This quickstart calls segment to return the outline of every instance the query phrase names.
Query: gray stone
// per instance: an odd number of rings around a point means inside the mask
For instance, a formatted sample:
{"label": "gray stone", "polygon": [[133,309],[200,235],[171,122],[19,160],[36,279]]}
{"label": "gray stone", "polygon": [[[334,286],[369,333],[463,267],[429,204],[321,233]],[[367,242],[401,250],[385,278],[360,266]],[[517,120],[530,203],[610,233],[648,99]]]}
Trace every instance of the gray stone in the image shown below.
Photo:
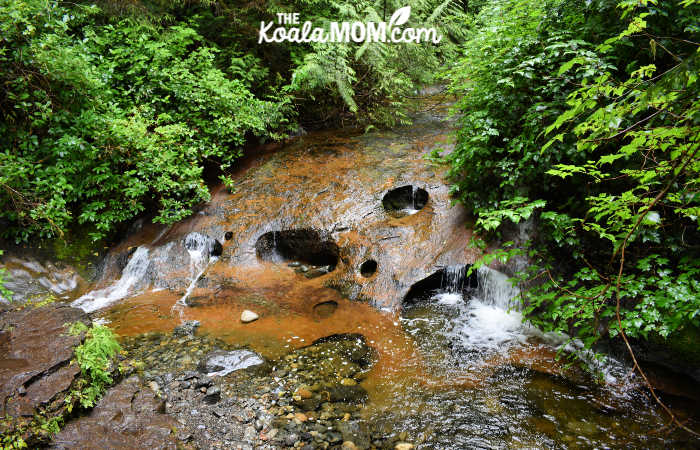
{"label": "gray stone", "polygon": [[224,376],[234,371],[245,369],[250,367],[264,364],[264,359],[256,353],[248,350],[235,350],[230,352],[222,351],[215,351],[208,354],[198,365],[198,370],[205,373],[209,376]]}

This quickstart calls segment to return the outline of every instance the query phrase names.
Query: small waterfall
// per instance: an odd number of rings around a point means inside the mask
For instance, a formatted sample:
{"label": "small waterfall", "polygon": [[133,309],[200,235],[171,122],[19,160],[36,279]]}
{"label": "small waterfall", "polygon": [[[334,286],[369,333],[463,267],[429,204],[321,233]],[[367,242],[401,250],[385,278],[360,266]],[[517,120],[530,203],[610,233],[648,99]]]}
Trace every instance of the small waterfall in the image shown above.
{"label": "small waterfall", "polygon": [[87,312],[92,312],[105,307],[141,288],[140,283],[145,277],[150,263],[148,247],[138,247],[129,260],[125,268],[123,269],[121,278],[112,285],[106,288],[90,292],[82,296],[73,302],[72,306],[80,308]]}
{"label": "small waterfall", "polygon": [[278,239],[279,231],[272,231],[272,244],[267,257],[268,260],[275,263],[284,263],[285,259],[278,250]]}
{"label": "small waterfall", "polygon": [[187,306],[187,299],[193,291],[199,278],[202,276],[210,264],[218,260],[217,256],[211,256],[216,245],[216,241],[210,237],[197,232],[191,232],[185,238],[184,245],[190,257],[190,266],[192,279],[185,293],[176,303],[172,309],[180,309],[180,314],[182,317],[182,307]]}
{"label": "small waterfall", "polygon": [[271,250],[271,256],[272,256],[271,260],[278,263],[283,262],[284,258],[281,255],[278,250],[277,243],[277,239],[278,231],[273,231],[273,244]]}
{"label": "small waterfall", "polygon": [[419,209],[416,204],[416,197],[417,189],[419,189],[415,186],[411,186],[412,192],[411,190],[411,195],[410,204],[405,207],[404,211],[406,215],[411,215],[416,214],[419,210]]}
{"label": "small waterfall", "polygon": [[455,293],[460,293],[464,290],[467,277],[468,265],[454,265],[452,266],[448,266],[444,268],[441,284],[441,290],[446,292]]}
{"label": "small waterfall", "polygon": [[[477,354],[491,355],[495,353],[502,353],[512,346],[525,345],[532,338],[556,348],[563,346],[569,352],[578,351],[583,359],[591,369],[602,374],[608,383],[617,383],[625,377],[630,368],[610,357],[602,361],[597,360],[592,352],[583,349],[583,344],[577,340],[570,341],[569,336],[556,333],[544,333],[523,320],[520,301],[520,289],[512,284],[506,274],[486,267],[481,267],[476,271],[478,286],[474,291],[464,291],[468,266],[447,266],[443,272],[440,289],[433,297],[441,307],[448,308],[452,315],[446,315],[440,333],[452,342],[452,351],[458,355],[470,355],[463,360],[478,363],[479,359],[473,356]],[[462,296],[464,292],[473,292],[471,298],[464,300]]]}
{"label": "small waterfall", "polygon": [[[433,297],[440,306],[449,308],[451,314],[444,325],[443,332],[446,337],[453,342],[455,352],[466,352],[487,353],[500,351],[507,346],[524,342],[530,334],[530,328],[522,322],[523,318],[516,308],[519,290],[510,283],[507,275],[486,267],[479,268],[476,272],[478,285],[476,290],[466,290],[469,277],[467,277],[469,265],[455,265],[444,267],[440,290]],[[473,294],[467,299],[462,297],[467,292]]]}
{"label": "small waterfall", "polygon": [[508,281],[509,277],[503,273],[484,266],[477,269],[478,291],[477,296],[485,303],[490,305],[499,307],[506,310],[511,309],[519,310],[519,302],[517,298],[520,294],[520,290]]}

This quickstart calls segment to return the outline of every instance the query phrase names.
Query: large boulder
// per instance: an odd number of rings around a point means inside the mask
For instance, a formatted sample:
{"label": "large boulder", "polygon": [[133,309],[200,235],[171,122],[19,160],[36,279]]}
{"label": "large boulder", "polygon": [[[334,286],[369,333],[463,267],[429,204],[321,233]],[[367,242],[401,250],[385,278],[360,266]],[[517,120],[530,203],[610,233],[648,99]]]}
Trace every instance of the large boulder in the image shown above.
{"label": "large boulder", "polygon": [[80,344],[84,337],[68,335],[67,324],[79,321],[90,323],[84,311],[61,304],[51,304],[39,308],[8,312],[0,316],[0,387],[0,415],[13,418],[33,416],[38,407],[53,412],[64,406],[65,395],[80,371],[78,365],[70,364],[74,347]]}

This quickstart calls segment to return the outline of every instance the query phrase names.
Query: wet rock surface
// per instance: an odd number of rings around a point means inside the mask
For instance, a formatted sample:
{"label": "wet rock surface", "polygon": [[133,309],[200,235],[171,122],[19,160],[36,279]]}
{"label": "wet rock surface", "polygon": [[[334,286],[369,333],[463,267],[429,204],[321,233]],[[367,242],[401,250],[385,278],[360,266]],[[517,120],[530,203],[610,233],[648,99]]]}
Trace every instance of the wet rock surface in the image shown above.
{"label": "wet rock surface", "polygon": [[78,418],[68,423],[53,439],[52,447],[58,449],[81,448],[128,448],[177,449],[177,442],[174,432],[178,424],[175,419],[165,414],[165,403],[158,393],[143,385],[137,376],[132,376],[111,388],[87,416]]}
{"label": "wet rock surface", "polygon": [[0,316],[0,355],[0,415],[15,417],[31,417],[38,407],[54,412],[63,406],[65,394],[80,370],[76,365],[70,365],[74,347],[81,343],[83,337],[68,335],[66,325],[78,321],[89,323],[87,316],[83,311],[63,304],[51,304],[39,308],[8,312]]}
{"label": "wet rock surface", "polygon": [[[11,301],[15,304],[20,304],[33,299],[42,299],[48,296],[54,296],[60,299],[71,299],[76,298],[80,291],[86,287],[86,282],[75,268],[65,263],[23,255],[18,250],[16,254],[6,254],[0,257],[0,267],[6,269],[7,273],[5,287],[13,293]],[[0,306],[8,304],[10,299],[5,299],[0,294]]]}
{"label": "wet rock surface", "polygon": [[[236,273],[264,262],[299,262],[309,270],[297,267],[305,277],[323,279],[325,285],[335,288],[353,300],[370,300],[383,307],[395,308],[415,280],[429,275],[438,267],[457,262],[468,263],[474,260],[477,252],[462,245],[472,236],[465,224],[468,218],[467,211],[459,205],[451,206],[448,187],[442,178],[443,168],[427,168],[423,155],[438,147],[448,152],[453,145],[448,135],[452,123],[443,121],[442,113],[420,116],[413,127],[363,136],[350,133],[320,133],[299,137],[279,151],[265,155],[236,175],[238,189],[233,194],[222,187],[216,189],[210,202],[197,214],[169,228],[145,227],[111,250],[100,285],[115,277],[113,256],[135,246],[148,246],[150,263],[145,284],[181,293],[189,285],[196,270],[183,242],[195,232],[221,243],[221,254],[217,262],[206,269],[207,286],[197,283],[196,297],[210,296],[209,302],[221,301],[235,294],[235,288],[250,288],[250,281]],[[357,269],[370,258],[381,268],[374,272]],[[394,214],[396,208],[412,210],[413,214],[403,216]],[[237,280],[234,290],[229,289],[231,279]]]}
{"label": "wet rock surface", "polygon": [[265,364],[264,359],[256,353],[248,350],[239,350],[227,351],[219,350],[210,353],[201,360],[198,366],[198,370],[208,376],[224,376],[234,371],[245,369],[249,367]]}

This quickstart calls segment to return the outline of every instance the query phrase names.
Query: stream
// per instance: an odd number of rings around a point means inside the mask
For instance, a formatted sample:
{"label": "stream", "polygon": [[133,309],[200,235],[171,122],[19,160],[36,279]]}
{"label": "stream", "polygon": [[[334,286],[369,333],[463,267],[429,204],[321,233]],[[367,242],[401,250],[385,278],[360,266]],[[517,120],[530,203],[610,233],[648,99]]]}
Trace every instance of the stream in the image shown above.
{"label": "stream", "polygon": [[[269,372],[249,376],[272,399],[266,408],[273,420],[256,431],[269,437],[273,428],[281,431],[265,445],[277,447],[339,448],[348,440],[342,422],[356,425],[355,447],[416,448],[697,448],[699,442],[683,432],[667,430],[668,419],[624,362],[612,358],[584,369],[556,357],[566,337],[546,334],[523,322],[517,307],[518,290],[508,282],[508,267],[481,268],[468,273],[478,253],[469,246],[468,212],[451,201],[443,167],[432,165],[424,156],[434,149],[452,149],[451,127],[442,98],[433,98],[409,127],[363,134],[351,130],[310,133],[281,145],[270,145],[244,161],[233,177],[238,183],[234,193],[220,186],[213,191],[212,200],[189,219],[169,227],[143,223],[108,253],[91,283],[64,275],[51,288],[95,319],[108,324],[140,355],[148,355],[176,326],[198,321],[197,336],[219,343],[211,347],[254,351],[249,366],[268,361]],[[375,358],[325,358],[329,336],[360,336]],[[192,370],[206,353],[180,339],[177,357],[161,356],[161,374]],[[324,385],[361,386],[363,401],[344,399],[324,407]],[[698,424],[697,397],[670,396],[666,399],[680,419]],[[16,279],[39,279],[47,270],[30,270],[13,260]],[[194,446],[215,447],[205,426],[190,438]],[[239,371],[211,372],[225,384],[226,377],[248,383],[245,366]],[[254,311],[260,318],[246,324],[240,320],[244,310]],[[297,399],[295,393],[307,389],[318,404]]]}

